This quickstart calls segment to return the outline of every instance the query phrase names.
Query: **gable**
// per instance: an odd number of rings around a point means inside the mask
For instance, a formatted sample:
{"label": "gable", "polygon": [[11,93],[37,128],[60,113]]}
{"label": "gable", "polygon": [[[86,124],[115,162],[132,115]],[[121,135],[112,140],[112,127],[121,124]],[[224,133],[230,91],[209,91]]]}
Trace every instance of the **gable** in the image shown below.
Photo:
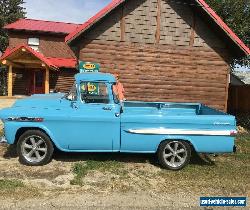
{"label": "gable", "polygon": [[[157,24],[158,8],[158,0],[127,0],[123,5],[113,10],[109,15],[105,17],[82,35],[82,39],[91,40],[116,41],[123,41],[131,43],[152,44],[157,43],[156,35],[158,26],[160,30],[160,38],[158,44],[163,45],[186,46],[213,48],[217,48],[224,49],[226,46],[213,29],[206,23],[202,19],[189,5],[176,3],[165,0],[161,0],[160,9],[161,12],[160,17],[160,22]],[[124,27],[124,34],[122,38],[122,31],[121,27]],[[122,21],[124,21],[124,26],[122,26]]]}
{"label": "gable", "polygon": [[[204,0],[195,0],[193,4],[193,0],[191,6],[199,8],[194,10],[199,13],[199,10],[203,10],[201,11],[206,14],[201,18],[205,18],[210,20],[207,22],[213,22],[213,26],[217,30],[219,27],[221,32],[223,33],[223,37],[226,37],[226,41],[227,41],[231,42],[229,46],[233,45],[232,46],[232,49],[235,49],[235,53],[240,56],[244,55],[248,55],[250,54],[250,50],[233,32],[220,18],[205,2]],[[117,8],[123,6],[124,2],[128,2],[129,0],[128,1],[124,0],[113,0],[110,4],[89,20],[86,22],[80,27],[77,30],[70,34],[66,37],[66,42],[70,44],[73,40],[75,42],[76,39],[87,30],[91,28],[96,26],[96,24],[112,12]],[[154,10],[155,8],[156,1],[161,2],[161,6],[159,6],[164,8],[164,0],[154,0],[150,1],[151,4],[150,9]],[[190,1],[181,1],[184,3],[176,2],[176,3],[180,5],[183,4],[190,5]],[[151,15],[152,13],[154,11],[151,11],[151,13],[147,13],[146,16],[144,14],[143,17],[147,21],[148,21],[146,17],[147,15]],[[168,1],[167,3],[173,3],[175,3],[172,1]],[[146,5],[148,1],[142,0],[142,2],[146,2]],[[136,5],[137,0],[133,1]],[[133,19],[139,21],[142,19]],[[151,24],[152,28],[153,27],[155,26]],[[174,31],[169,31],[172,32],[176,32]],[[152,20],[154,19],[149,19]],[[133,23],[132,26],[133,28]],[[153,34],[148,34],[151,35]]]}

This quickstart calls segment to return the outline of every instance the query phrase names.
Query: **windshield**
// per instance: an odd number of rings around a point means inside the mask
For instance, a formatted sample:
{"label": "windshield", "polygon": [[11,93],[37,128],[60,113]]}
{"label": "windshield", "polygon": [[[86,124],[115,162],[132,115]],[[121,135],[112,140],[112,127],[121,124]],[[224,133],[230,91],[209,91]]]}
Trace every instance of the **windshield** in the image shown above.
{"label": "windshield", "polygon": [[102,82],[82,82],[80,85],[81,96],[81,100],[86,103],[101,103],[108,104],[109,102],[109,98],[108,89],[106,84]]}
{"label": "windshield", "polygon": [[77,86],[75,83],[67,94],[65,94],[63,98],[64,98],[70,101],[76,101],[77,99]]}

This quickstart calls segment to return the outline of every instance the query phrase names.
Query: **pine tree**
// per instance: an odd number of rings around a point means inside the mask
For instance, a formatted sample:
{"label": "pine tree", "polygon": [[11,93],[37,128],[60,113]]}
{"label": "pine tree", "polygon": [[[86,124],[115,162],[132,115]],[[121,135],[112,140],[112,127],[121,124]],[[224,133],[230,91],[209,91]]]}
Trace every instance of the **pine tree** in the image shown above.
{"label": "pine tree", "polygon": [[0,51],[3,52],[4,52],[8,45],[8,36],[7,32],[2,28],[6,25],[12,23],[21,18],[24,18],[26,13],[24,8],[23,5],[25,3],[24,0],[0,0]]}

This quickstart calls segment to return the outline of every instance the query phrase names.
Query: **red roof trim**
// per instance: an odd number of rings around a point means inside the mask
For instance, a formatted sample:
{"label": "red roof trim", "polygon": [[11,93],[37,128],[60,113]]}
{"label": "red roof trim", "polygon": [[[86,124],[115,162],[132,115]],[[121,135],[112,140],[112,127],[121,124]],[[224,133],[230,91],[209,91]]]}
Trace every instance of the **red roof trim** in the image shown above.
{"label": "red roof trim", "polygon": [[[69,43],[75,39],[75,38],[88,29],[97,22],[125,1],[126,0],[113,0],[109,5],[104,8],[94,16],[91,18],[76,30],[68,35],[65,39],[66,42]],[[214,20],[227,34],[244,52],[246,55],[250,55],[250,50],[239,38],[227,25],[216,13],[204,0],[196,0],[202,7]]]}
{"label": "red roof trim", "polygon": [[12,49],[8,48],[7,48],[5,52],[0,59],[2,61],[6,59],[13,54],[23,48],[24,48],[47,65],[52,68],[57,69],[62,67],[69,68],[76,68],[77,60],[73,58],[62,58],[46,57],[42,54],[33,50],[33,49],[27,46],[22,44]]}
{"label": "red roof trim", "polygon": [[10,50],[1,57],[0,60],[4,60],[18,51],[24,48],[31,53],[36,57],[46,64],[48,66],[52,68],[58,69],[58,67],[56,66],[44,56],[40,53],[35,51],[31,48],[27,46],[22,44],[23,45],[20,45],[16,47],[11,50]]}
{"label": "red roof trim", "polygon": [[77,62],[77,60],[73,58],[60,58],[46,57],[49,61],[59,68],[63,67],[66,68],[76,68]]}
{"label": "red roof trim", "polygon": [[250,55],[250,50],[242,41],[229,27],[217,14],[204,0],[196,0],[204,9],[215,21],[230,37],[238,46],[240,46],[243,51],[248,55]]}
{"label": "red roof trim", "polygon": [[18,30],[35,31],[51,33],[62,34],[68,35],[69,34],[76,30],[77,28],[81,26],[81,24],[70,23],[58,22],[41,20],[29,19],[20,19],[15,22],[4,26],[5,29],[12,30]]}
{"label": "red roof trim", "polygon": [[66,42],[70,42],[83,32],[89,28],[95,23],[97,22],[122,3],[126,1],[124,0],[113,0],[112,2],[105,7],[94,16],[92,17],[73,32],[68,35],[65,39]]}

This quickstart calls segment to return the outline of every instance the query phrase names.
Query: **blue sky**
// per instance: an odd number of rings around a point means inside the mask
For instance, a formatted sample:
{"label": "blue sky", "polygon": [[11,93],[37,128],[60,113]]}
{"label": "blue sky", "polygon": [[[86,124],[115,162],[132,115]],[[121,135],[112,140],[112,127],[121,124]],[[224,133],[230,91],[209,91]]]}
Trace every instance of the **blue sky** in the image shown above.
{"label": "blue sky", "polygon": [[26,0],[24,6],[26,9],[27,14],[27,18],[46,20],[57,21],[69,22],[78,23],[82,23],[94,15],[105,6],[113,0]]}

